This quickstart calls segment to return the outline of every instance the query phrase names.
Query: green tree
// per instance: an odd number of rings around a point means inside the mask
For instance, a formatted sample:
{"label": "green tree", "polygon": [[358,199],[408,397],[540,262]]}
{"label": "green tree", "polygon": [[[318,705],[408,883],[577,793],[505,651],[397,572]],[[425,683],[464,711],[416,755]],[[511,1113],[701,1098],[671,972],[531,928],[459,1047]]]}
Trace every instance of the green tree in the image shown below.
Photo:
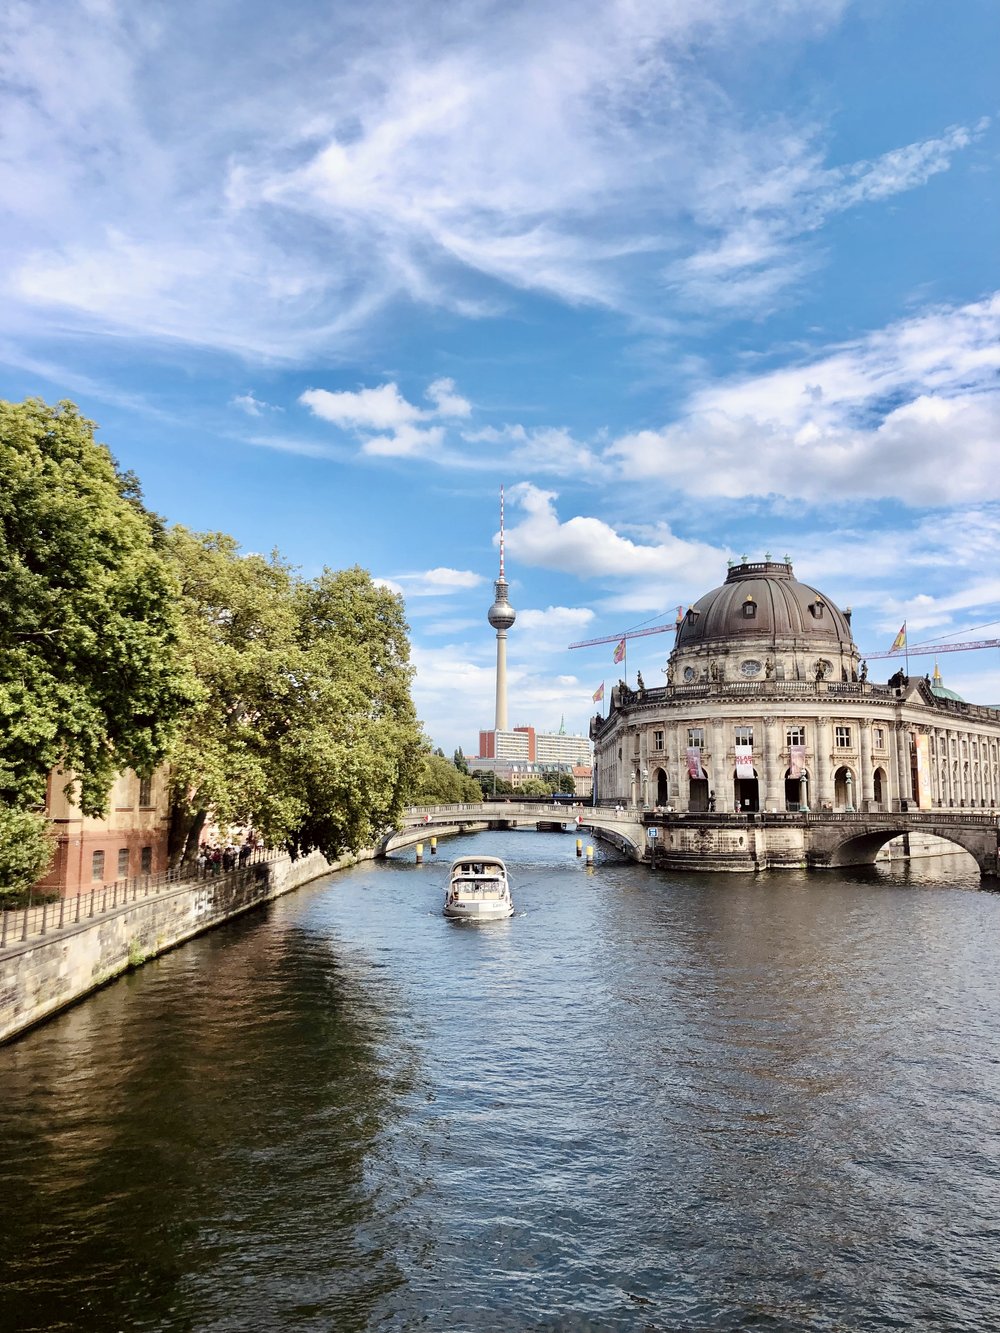
{"label": "green tree", "polygon": [[476,770],[471,775],[479,786],[483,797],[498,795],[510,795],[514,789],[510,782],[497,776],[492,771]]}
{"label": "green tree", "polygon": [[221,822],[252,824],[272,845],[285,841],[301,811],[275,778],[276,753],[295,708],[295,672],[301,669],[292,570],[277,556],[242,555],[237,541],[224,533],[196,534],[178,525],[167,534],[167,550],[179,582],[180,651],[197,688],[171,752],[172,793],[171,859],[175,862],[194,852],[210,810]]}
{"label": "green tree", "polygon": [[410,693],[409,639],[402,598],[373,582],[366,570],[356,567],[337,572],[326,570],[319,579],[298,587],[298,629],[303,670],[295,679],[295,718],[279,750],[288,790],[299,803],[299,814],[288,841],[300,853],[316,848],[329,857],[372,845],[385,830],[395,824],[410,799],[419,774],[422,739]]}
{"label": "green tree", "polygon": [[109,451],[94,439],[94,427],[70,402],[51,407],[37,399],[18,404],[0,401],[0,801],[17,810],[42,806],[49,772],[56,767],[78,779],[80,804],[86,814],[102,814],[114,773],[128,766],[146,774],[163,758],[177,716],[189,695],[176,659],[175,585],[159,548],[158,522],[145,508],[133,476],[120,474]]}
{"label": "green tree", "polygon": [[32,812],[0,806],[0,906],[15,904],[20,895],[29,890],[48,870],[55,853],[56,841],[51,825],[44,816]]}
{"label": "green tree", "polygon": [[422,760],[422,767],[413,797],[413,805],[432,805],[465,802],[479,802],[482,797],[480,785],[475,779],[459,771],[455,764],[435,753],[424,753]]}
{"label": "green tree", "polygon": [[468,763],[463,751],[462,747],[458,747],[455,751],[453,761],[455,768],[462,774],[469,775],[469,770]]}
{"label": "green tree", "polygon": [[307,584],[278,556],[242,555],[235,540],[222,534],[197,535],[179,527],[170,532],[167,542],[181,582],[182,647],[199,688],[172,756],[174,806],[170,855],[175,862],[194,853],[209,810],[222,822],[251,824],[270,845],[285,845],[299,854],[317,848],[330,857],[371,844],[397,817],[409,797],[419,768],[420,736],[410,696],[409,646],[401,599],[374,584],[364,569],[330,572]]}
{"label": "green tree", "polygon": [[531,777],[522,782],[518,790],[520,795],[529,796],[542,796],[551,794],[551,788],[541,778],[535,777]]}

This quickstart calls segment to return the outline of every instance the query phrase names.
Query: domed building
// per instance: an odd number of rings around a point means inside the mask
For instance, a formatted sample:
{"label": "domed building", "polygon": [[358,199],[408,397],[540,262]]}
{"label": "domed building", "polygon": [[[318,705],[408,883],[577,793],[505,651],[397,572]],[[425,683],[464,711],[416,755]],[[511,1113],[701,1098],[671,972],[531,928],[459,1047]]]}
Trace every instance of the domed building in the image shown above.
{"label": "domed building", "polygon": [[934,681],[897,672],[885,685],[870,681],[851,634],[851,615],[818,590],[797,580],[788,559],[733,564],[724,583],[697,600],[679,620],[663,687],[631,689],[622,681],[612,691],[609,715],[591,722],[598,799],[691,813],[824,810],[837,811],[948,807],[994,808],[1000,800],[1000,710],[972,705],[945,688],[936,667]]}

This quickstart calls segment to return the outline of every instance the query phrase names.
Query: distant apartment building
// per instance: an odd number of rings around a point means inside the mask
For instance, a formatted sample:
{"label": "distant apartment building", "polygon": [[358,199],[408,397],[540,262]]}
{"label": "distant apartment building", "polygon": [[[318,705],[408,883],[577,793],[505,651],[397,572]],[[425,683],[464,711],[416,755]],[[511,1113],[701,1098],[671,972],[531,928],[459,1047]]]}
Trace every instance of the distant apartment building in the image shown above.
{"label": "distant apartment building", "polygon": [[531,726],[520,726],[508,731],[494,730],[481,730],[479,734],[479,758],[535,764],[542,769],[554,769],[576,765],[591,765],[591,744],[586,737],[562,734],[537,733]]}

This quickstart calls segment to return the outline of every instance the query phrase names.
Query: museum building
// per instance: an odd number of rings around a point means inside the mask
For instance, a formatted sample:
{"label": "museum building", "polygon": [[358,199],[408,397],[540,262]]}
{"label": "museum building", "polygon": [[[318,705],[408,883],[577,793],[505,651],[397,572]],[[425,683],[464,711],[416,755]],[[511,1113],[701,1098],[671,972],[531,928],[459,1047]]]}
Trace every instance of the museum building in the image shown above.
{"label": "museum building", "polygon": [[971,705],[943,687],[936,667],[933,678],[895,673],[886,684],[872,683],[852,637],[850,609],[842,610],[817,590],[796,580],[788,559],[733,564],[724,584],[703,595],[679,620],[663,687],[632,689],[622,681],[611,692],[609,716],[592,718],[597,799],[684,812],[994,808],[1000,800],[1000,709]]}

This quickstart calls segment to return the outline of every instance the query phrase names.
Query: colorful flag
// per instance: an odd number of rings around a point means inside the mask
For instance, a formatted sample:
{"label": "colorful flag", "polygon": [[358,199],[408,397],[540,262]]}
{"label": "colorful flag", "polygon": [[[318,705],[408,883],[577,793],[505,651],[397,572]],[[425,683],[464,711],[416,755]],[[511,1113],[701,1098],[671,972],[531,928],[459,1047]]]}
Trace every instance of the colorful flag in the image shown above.
{"label": "colorful flag", "polygon": [[906,636],[906,623],[905,620],[893,643],[890,651],[897,651],[906,648],[907,639]]}
{"label": "colorful flag", "polygon": [[603,681],[601,685],[593,694],[593,700],[595,703],[603,701],[604,698],[605,686]]}
{"label": "colorful flag", "polygon": [[613,660],[616,664],[621,663],[625,655],[626,645],[625,637],[622,637],[614,649]]}

